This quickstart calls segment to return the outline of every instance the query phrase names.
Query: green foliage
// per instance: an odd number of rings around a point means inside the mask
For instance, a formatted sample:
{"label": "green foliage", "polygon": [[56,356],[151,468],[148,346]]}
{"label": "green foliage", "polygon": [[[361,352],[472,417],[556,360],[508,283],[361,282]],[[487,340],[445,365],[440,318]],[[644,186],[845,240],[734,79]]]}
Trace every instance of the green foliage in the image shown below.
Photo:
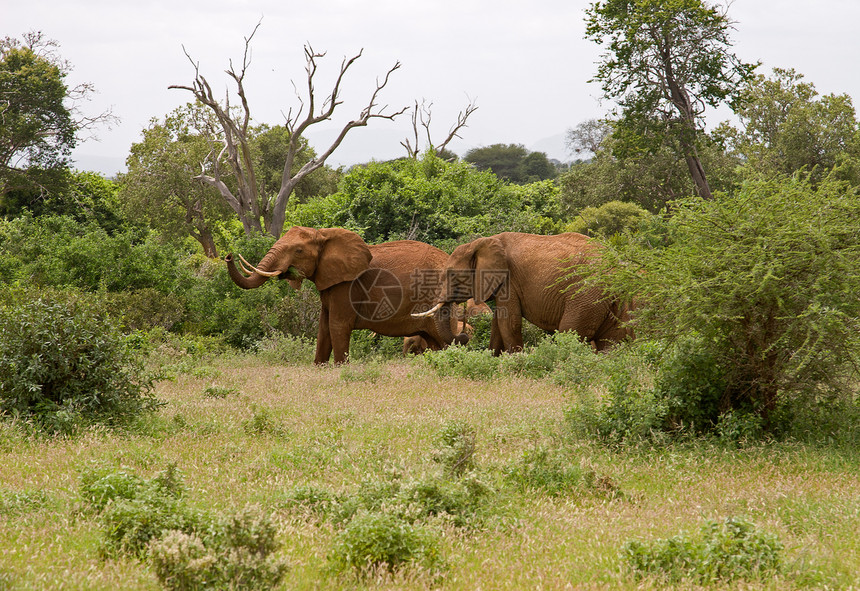
{"label": "green foliage", "polygon": [[539,379],[548,377],[561,384],[576,384],[586,379],[593,370],[598,359],[589,344],[583,342],[575,333],[566,332],[549,335],[542,334],[538,337],[521,352],[497,357],[488,349],[474,349],[458,346],[449,347],[441,351],[427,351],[421,358],[422,362],[441,376],[453,376],[479,380],[497,379],[507,376],[519,376]]}
{"label": "green foliage", "polygon": [[429,152],[421,160],[407,159],[381,163],[374,162],[351,170],[342,180],[338,193],[306,204],[294,203],[287,216],[295,224],[316,227],[343,226],[357,232],[370,244],[405,238],[441,244],[467,236],[497,233],[504,230],[542,232],[551,231],[559,217],[558,192],[551,182],[535,183],[522,187],[503,184],[492,173],[479,171],[463,162],[446,162]]}
{"label": "green foliage", "polygon": [[[814,181],[819,181],[834,168],[860,156],[860,128],[850,96],[846,94],[819,96],[812,83],[803,82],[803,76],[792,69],[774,68],[772,79],[760,74],[742,85],[735,111],[741,123],[740,129],[732,127],[727,121],[718,128],[716,135],[721,136],[729,149],[743,158],[747,174],[792,174],[803,169],[811,174]],[[860,178],[856,177],[852,180],[856,186]]]}
{"label": "green foliage", "polygon": [[676,338],[695,331],[701,336],[717,366],[724,368],[726,388],[721,400],[721,410],[753,408],[767,419],[781,399],[850,391],[851,367],[857,367],[860,302],[854,295],[860,291],[860,243],[856,229],[860,214],[860,202],[857,191],[829,177],[813,188],[807,177],[798,177],[751,181],[734,195],[722,195],[712,201],[693,199],[679,203],[673,216],[664,221],[661,238],[652,233],[610,243],[596,272],[603,286],[613,292],[626,293],[648,303],[637,312],[637,334]]}
{"label": "green foliage", "polygon": [[648,543],[630,541],[624,547],[622,555],[629,568],[639,576],[655,575],[674,583],[684,579],[691,579],[700,584],[708,584],[739,579],[753,580],[760,579],[778,573],[781,569],[783,544],[774,536],[761,531],[753,524],[741,518],[728,518],[720,522],[708,521],[702,527],[698,536],[681,535]]}
{"label": "green foliage", "polygon": [[479,170],[488,170],[501,179],[515,183],[528,183],[551,179],[557,177],[558,171],[543,152],[529,152],[524,146],[516,144],[495,144],[490,146],[471,149],[464,157],[464,161],[472,164]]}
{"label": "green foliage", "polygon": [[70,294],[8,290],[0,295],[0,410],[10,416],[33,421],[40,428],[49,432],[70,433],[91,422],[119,424],[143,412],[152,410],[159,405],[151,393],[153,378],[144,368],[142,352],[136,349],[137,340],[122,334],[112,320],[105,316],[98,302]]}
{"label": "green foliage", "polygon": [[0,41],[0,94],[3,98],[2,115],[0,123],[0,214],[6,208],[9,191],[22,191],[39,195],[65,190],[68,177],[64,174],[69,164],[71,151],[75,145],[76,124],[66,103],[71,93],[64,80],[70,66],[56,58],[54,42],[43,39],[41,33],[29,33],[21,41],[7,37]]}
{"label": "green foliage", "polygon": [[587,207],[581,210],[576,218],[562,229],[567,232],[578,232],[592,237],[601,236],[609,237],[627,230],[636,230],[644,218],[648,217],[649,213],[634,203],[623,202],[612,200],[598,207]]}
{"label": "green foliage", "polygon": [[329,558],[335,570],[355,569],[369,573],[376,569],[382,568],[392,571],[411,564],[418,565],[432,571],[440,568],[442,562],[438,539],[423,526],[413,525],[400,518],[389,514],[369,512],[361,512],[355,516],[337,537],[331,554]]}
{"label": "green foliage", "polygon": [[23,216],[7,222],[0,222],[0,277],[9,282],[60,288],[73,287],[89,291],[114,291],[153,289],[166,294],[175,291],[186,277],[180,271],[178,250],[164,246],[155,234],[133,230],[125,230],[112,235],[93,221],[85,224],[64,216],[45,216],[38,218]]}

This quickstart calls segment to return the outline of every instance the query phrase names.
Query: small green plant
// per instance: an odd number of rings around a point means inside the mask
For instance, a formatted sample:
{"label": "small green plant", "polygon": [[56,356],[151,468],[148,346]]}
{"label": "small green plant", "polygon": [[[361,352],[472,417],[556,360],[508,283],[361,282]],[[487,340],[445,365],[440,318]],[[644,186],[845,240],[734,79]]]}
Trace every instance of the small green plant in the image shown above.
{"label": "small green plant", "polygon": [[209,386],[204,389],[203,394],[204,398],[211,398],[224,399],[238,394],[237,389],[219,386],[214,386]]}
{"label": "small green plant", "polygon": [[274,335],[268,336],[259,341],[256,346],[256,352],[263,359],[271,363],[294,365],[311,363],[314,357],[315,345],[313,339],[303,336],[284,335],[276,332]]}
{"label": "small green plant", "polygon": [[10,515],[28,512],[38,510],[47,504],[49,500],[48,496],[44,491],[38,490],[13,491],[11,490],[0,490],[0,515]]}
{"label": "small green plant", "polygon": [[244,431],[251,435],[262,435],[266,434],[278,436],[283,434],[284,430],[272,417],[270,411],[265,408],[261,408],[254,405],[252,408],[252,414],[251,418],[244,420],[242,424]]}
{"label": "small green plant", "polygon": [[585,468],[578,464],[573,464],[566,458],[541,447],[527,452],[514,464],[504,469],[506,480],[521,490],[536,490],[553,497],[566,494],[587,494],[609,498],[615,498],[623,496],[618,488],[610,478],[598,475],[593,469]]}
{"label": "small green plant", "polygon": [[445,377],[458,377],[479,380],[486,380],[496,378],[499,373],[499,357],[494,357],[491,350],[472,350],[459,346],[452,346],[440,351],[426,352],[420,358],[439,375]]}
{"label": "small green plant", "polygon": [[376,512],[362,511],[354,516],[337,537],[329,559],[334,571],[355,570],[359,572],[369,573],[380,568],[393,571],[409,565],[414,565],[435,571],[441,568],[442,562],[438,540],[432,532],[421,526],[411,524],[403,519],[393,515]]}
{"label": "small green plant", "polygon": [[475,467],[474,458],[476,447],[476,439],[477,433],[474,427],[464,421],[456,420],[446,424],[436,436],[436,448],[433,453],[433,460],[442,465],[444,471],[447,476],[456,477],[461,475]]}
{"label": "small green plant", "polygon": [[676,582],[682,579],[692,579],[702,584],[739,579],[759,579],[780,571],[783,546],[775,536],[762,532],[753,524],[741,518],[728,518],[720,522],[708,521],[702,526],[698,536],[681,535],[648,543],[632,540],[624,546],[622,554],[627,565],[637,576],[654,575]]}

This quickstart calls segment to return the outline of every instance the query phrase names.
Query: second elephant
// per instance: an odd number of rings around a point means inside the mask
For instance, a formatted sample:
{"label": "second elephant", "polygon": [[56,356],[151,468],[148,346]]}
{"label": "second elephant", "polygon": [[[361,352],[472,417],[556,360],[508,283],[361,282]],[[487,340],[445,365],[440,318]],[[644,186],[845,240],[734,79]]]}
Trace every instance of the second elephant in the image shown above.
{"label": "second elephant", "polygon": [[600,289],[593,287],[582,289],[582,278],[575,270],[577,265],[587,265],[599,255],[599,246],[581,233],[568,233],[549,236],[510,232],[492,236],[480,238],[456,248],[447,260],[440,298],[437,304],[439,308],[473,298],[479,303],[494,299],[496,304],[492,327],[490,345],[495,353],[520,351],[523,347],[522,326],[523,317],[545,331],[575,331],[583,338],[591,342],[596,350],[601,350],[632,335],[627,323],[630,310],[617,299],[606,296]]}

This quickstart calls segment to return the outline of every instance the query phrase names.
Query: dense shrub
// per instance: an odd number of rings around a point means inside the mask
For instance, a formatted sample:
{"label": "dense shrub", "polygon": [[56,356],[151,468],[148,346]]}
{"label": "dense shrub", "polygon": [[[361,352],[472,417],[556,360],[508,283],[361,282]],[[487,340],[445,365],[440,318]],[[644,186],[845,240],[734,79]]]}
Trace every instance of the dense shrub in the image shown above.
{"label": "dense shrub", "polygon": [[278,585],[286,570],[286,564],[273,555],[279,548],[274,525],[258,507],[247,507],[235,513],[220,515],[212,515],[193,510],[184,503],[182,477],[173,465],[148,480],[129,472],[97,466],[81,474],[80,493],[86,513],[96,513],[103,532],[102,551],[106,556],[130,556],[150,562],[160,583],[169,591],[186,591],[207,589],[242,590],[270,589]]}
{"label": "dense shrub", "polygon": [[113,320],[104,314],[97,299],[84,295],[14,290],[8,290],[0,294],[0,411],[11,416],[31,420],[42,429],[52,432],[71,432],[91,422],[118,424],[159,405],[152,394],[153,376],[144,368],[142,352],[136,349],[140,339],[122,334]]}
{"label": "dense shrub", "polygon": [[740,518],[728,518],[720,522],[707,521],[702,527],[698,536],[681,535],[648,543],[637,541],[628,542],[623,549],[623,556],[629,568],[638,575],[654,575],[676,582],[682,579],[692,579],[701,584],[706,584],[737,579],[760,579],[778,572],[781,568],[783,544],[774,536],[761,531],[753,524]]}
{"label": "dense shrub", "polygon": [[203,528],[198,528],[190,533],[178,530],[171,530],[149,545],[150,560],[157,578],[164,588],[170,591],[186,591],[207,589],[236,591],[273,589],[279,584],[287,569],[286,563],[273,556],[280,546],[276,539],[276,529],[259,507],[247,507],[234,514],[215,518]]}
{"label": "dense shrub", "polygon": [[412,524],[394,515],[371,512],[361,512],[355,516],[337,536],[334,547],[329,558],[335,570],[355,569],[369,573],[378,568],[383,568],[392,571],[406,565],[415,564],[430,570],[437,570],[442,564],[438,539],[432,532],[421,526]]}

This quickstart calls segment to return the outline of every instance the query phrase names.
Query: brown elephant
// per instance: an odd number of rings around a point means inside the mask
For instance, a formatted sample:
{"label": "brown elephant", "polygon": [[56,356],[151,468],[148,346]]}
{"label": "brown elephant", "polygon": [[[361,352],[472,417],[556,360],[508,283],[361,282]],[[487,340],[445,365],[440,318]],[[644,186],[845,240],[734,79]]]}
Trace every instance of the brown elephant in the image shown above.
{"label": "brown elephant", "polygon": [[[481,315],[492,314],[492,309],[485,303],[478,304],[471,298],[462,306],[458,305],[453,308],[454,312],[454,316],[457,322],[455,331],[470,338],[472,337],[474,329],[467,321]],[[420,355],[429,348],[431,348],[426,339],[419,335],[404,337],[403,348],[403,355],[413,354]]]}
{"label": "brown elephant", "polygon": [[419,335],[426,339],[431,348],[441,348],[453,342],[467,342],[465,335],[453,335],[456,325],[449,305],[422,317],[414,317],[413,313],[426,310],[439,299],[441,270],[448,258],[444,251],[420,242],[404,240],[369,246],[356,233],[340,228],[317,229],[295,226],[284,234],[255,267],[239,256],[240,271],[231,253],[225,258],[230,276],[237,285],[246,289],[258,288],[269,278],[287,279],[297,290],[304,278],[312,281],[320,292],[321,306],[315,363],[326,363],[333,354],[335,364],[347,361],[351,331],[357,329],[369,329],[381,335],[397,337]]}
{"label": "brown elephant", "polygon": [[547,331],[575,331],[599,350],[632,335],[626,323],[629,319],[629,308],[616,299],[608,297],[599,289],[593,287],[582,289],[582,278],[574,272],[576,265],[589,264],[599,253],[599,246],[582,234],[570,233],[548,236],[510,232],[506,232],[458,246],[450,256],[445,268],[445,278],[439,301],[428,313],[432,314],[435,309],[472,298],[481,303],[494,298],[496,303],[491,332],[491,347],[496,354],[521,350],[523,346],[522,318]]}

